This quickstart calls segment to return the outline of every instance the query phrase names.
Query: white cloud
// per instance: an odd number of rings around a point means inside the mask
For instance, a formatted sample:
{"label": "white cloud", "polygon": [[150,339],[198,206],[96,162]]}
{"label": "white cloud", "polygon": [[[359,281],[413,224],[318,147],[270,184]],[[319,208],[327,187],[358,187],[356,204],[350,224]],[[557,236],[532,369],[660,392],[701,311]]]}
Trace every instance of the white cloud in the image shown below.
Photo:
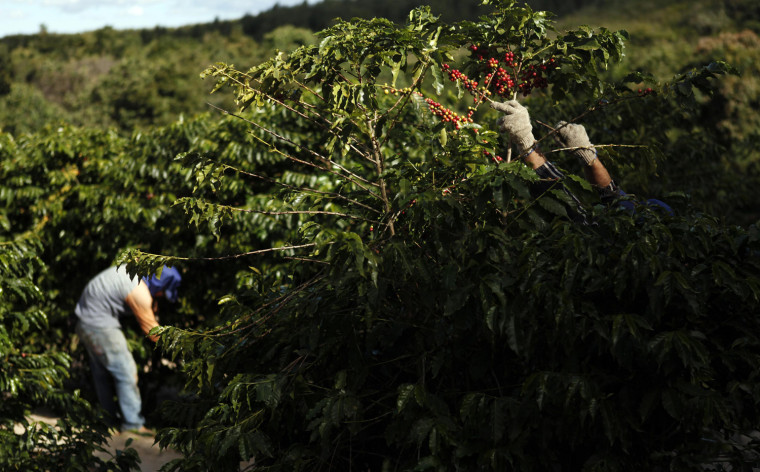
{"label": "white cloud", "polygon": [[94,9],[107,9],[110,7],[119,7],[128,6],[133,7],[142,5],[159,4],[166,0],[25,0],[25,4],[44,8],[48,7],[52,8],[56,8],[66,13],[78,13]]}
{"label": "white cloud", "polygon": [[0,15],[6,16],[9,18],[17,19],[24,18],[26,15],[24,11],[20,9],[14,9],[10,10],[0,10]]}
{"label": "white cloud", "polygon": [[130,7],[127,11],[128,14],[134,16],[143,16],[144,12],[143,8],[139,5],[135,5],[135,6]]}
{"label": "white cloud", "polygon": [[[52,7],[60,10],[66,13],[79,13],[98,5],[99,2],[92,0],[42,0],[42,7]],[[30,3],[40,3],[35,1]]]}
{"label": "white cloud", "polygon": [[[11,0],[0,0],[0,37],[11,34],[33,34],[39,31],[40,25],[44,24],[49,31],[55,33],[74,33],[94,30],[107,25],[116,28],[151,28],[158,25],[170,27],[210,22],[217,18],[225,20],[240,18],[246,14],[257,14],[278,4],[282,6],[300,5],[305,0]],[[309,5],[321,0],[308,0]]]}

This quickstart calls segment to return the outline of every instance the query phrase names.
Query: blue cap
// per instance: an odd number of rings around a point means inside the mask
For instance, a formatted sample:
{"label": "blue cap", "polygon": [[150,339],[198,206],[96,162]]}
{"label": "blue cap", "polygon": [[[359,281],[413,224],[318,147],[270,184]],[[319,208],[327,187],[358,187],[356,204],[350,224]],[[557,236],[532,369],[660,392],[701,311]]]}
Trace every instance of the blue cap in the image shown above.
{"label": "blue cap", "polygon": [[163,267],[160,278],[153,274],[150,278],[146,277],[142,279],[147,285],[152,296],[155,297],[158,293],[162,292],[167,300],[174,303],[178,300],[178,291],[182,278],[178,270],[173,267]]}

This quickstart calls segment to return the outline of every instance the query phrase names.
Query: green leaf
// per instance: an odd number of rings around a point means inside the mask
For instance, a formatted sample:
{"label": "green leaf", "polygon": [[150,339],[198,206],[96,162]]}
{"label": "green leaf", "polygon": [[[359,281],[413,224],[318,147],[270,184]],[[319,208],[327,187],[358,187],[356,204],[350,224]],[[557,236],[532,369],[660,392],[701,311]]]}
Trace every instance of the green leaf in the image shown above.
{"label": "green leaf", "polygon": [[407,384],[399,387],[398,392],[396,403],[396,412],[401,413],[405,409],[409,402],[414,396],[415,392],[415,385],[411,384]]}

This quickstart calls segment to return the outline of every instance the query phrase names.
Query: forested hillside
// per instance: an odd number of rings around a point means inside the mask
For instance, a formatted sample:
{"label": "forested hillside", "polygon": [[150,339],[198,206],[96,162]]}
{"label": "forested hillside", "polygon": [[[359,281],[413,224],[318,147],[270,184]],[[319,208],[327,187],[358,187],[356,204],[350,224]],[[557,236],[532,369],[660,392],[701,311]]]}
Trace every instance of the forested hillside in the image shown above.
{"label": "forested hillside", "polygon": [[[160,344],[146,341],[133,321],[124,326],[139,365],[146,413],[161,442],[186,456],[166,470],[233,470],[244,460],[275,470],[687,470],[731,462],[734,468],[756,466],[760,449],[748,439],[760,418],[760,261],[760,234],[755,190],[760,183],[760,11],[753,0],[532,2],[528,8],[509,0],[431,1],[429,10],[409,1],[329,0],[317,4],[275,8],[260,15],[181,28],[120,31],[107,28],[75,35],[41,34],[0,38],[0,356],[7,366],[0,373],[0,470],[127,470],[135,464],[133,454],[117,456],[108,464],[91,456],[109,434],[94,409],[84,348],[72,334],[71,312],[86,281],[115,260],[144,275],[167,263],[180,268],[185,281],[178,305],[161,307]],[[563,183],[584,206],[590,225],[571,223],[575,202],[557,187],[535,193],[536,174],[511,157],[520,154],[509,137],[499,133],[489,101],[516,98],[528,108],[541,150],[570,176]],[[553,128],[560,119],[581,123],[635,212],[602,205],[571,154],[553,144]],[[43,404],[66,418],[58,430],[25,423],[25,414]],[[663,214],[639,203],[653,196],[668,202],[675,214]]]}
{"label": "forested hillside", "polygon": [[[198,79],[198,71],[217,61],[238,64],[256,64],[276,49],[285,50],[314,40],[312,33],[333,24],[335,18],[380,17],[403,22],[417,2],[413,0],[378,2],[370,0],[329,0],[315,4],[274,8],[255,16],[247,16],[236,21],[219,21],[180,28],[158,28],[136,31],[118,31],[108,28],[76,35],[47,34],[8,36],[0,40],[0,128],[11,133],[35,131],[46,124],[68,123],[79,126],[116,128],[129,133],[136,127],[170,124],[180,116],[208,111],[207,102],[222,99],[207,95],[210,87]],[[605,25],[610,28],[623,28],[631,33],[626,65],[667,77],[705,59],[724,57],[741,71],[745,92],[737,92],[737,100],[747,102],[753,100],[745,94],[754,90],[754,43],[758,29],[757,6],[750,0],[683,2],[670,0],[663,2],[595,0],[575,1],[534,0],[527,3],[537,10],[547,10],[562,17],[577,12],[566,21],[572,24]],[[443,21],[472,20],[485,11],[476,0],[459,1],[435,0],[428,3]],[[728,97],[727,119],[746,118],[732,115],[739,112],[731,103],[733,97]]]}
{"label": "forested hillside", "polygon": [[[402,22],[417,3],[409,0],[389,2],[330,0],[312,5],[274,8],[255,16],[247,16],[236,21],[219,21],[179,28],[158,28],[136,31],[118,31],[108,28],[76,35],[41,34],[11,36],[0,39],[0,94],[4,95],[0,115],[0,127],[7,132],[15,133],[35,131],[44,125],[64,122],[80,126],[105,128],[114,127],[128,133],[137,127],[171,124],[180,116],[208,111],[209,87],[198,80],[199,71],[214,62],[254,64],[266,58],[275,49],[286,50],[314,40],[312,33],[330,25],[339,17],[383,17]],[[479,7],[477,0],[455,1],[431,1],[435,11],[450,19],[460,18],[475,19]]]}

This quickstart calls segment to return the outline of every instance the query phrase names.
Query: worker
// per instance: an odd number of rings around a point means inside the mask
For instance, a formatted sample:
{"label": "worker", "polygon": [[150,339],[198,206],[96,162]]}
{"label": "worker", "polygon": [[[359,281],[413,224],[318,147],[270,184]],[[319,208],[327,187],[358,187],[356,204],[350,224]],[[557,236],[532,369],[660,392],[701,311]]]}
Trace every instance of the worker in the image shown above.
{"label": "worker", "polygon": [[[159,326],[156,316],[159,297],[173,303],[177,301],[178,295],[177,291],[182,279],[178,269],[171,267],[164,267],[160,274],[149,277],[130,277],[124,266],[105,269],[87,283],[75,308],[77,320],[76,333],[87,349],[98,400],[107,413],[113,427],[119,427],[117,418],[121,418],[120,430],[141,433],[150,433],[145,426],[139,389],[136,364],[128,348],[119,318],[130,312],[136,317],[139,327],[154,343],[158,338],[148,334],[153,328]],[[114,386],[118,404],[118,409],[114,399]]]}

